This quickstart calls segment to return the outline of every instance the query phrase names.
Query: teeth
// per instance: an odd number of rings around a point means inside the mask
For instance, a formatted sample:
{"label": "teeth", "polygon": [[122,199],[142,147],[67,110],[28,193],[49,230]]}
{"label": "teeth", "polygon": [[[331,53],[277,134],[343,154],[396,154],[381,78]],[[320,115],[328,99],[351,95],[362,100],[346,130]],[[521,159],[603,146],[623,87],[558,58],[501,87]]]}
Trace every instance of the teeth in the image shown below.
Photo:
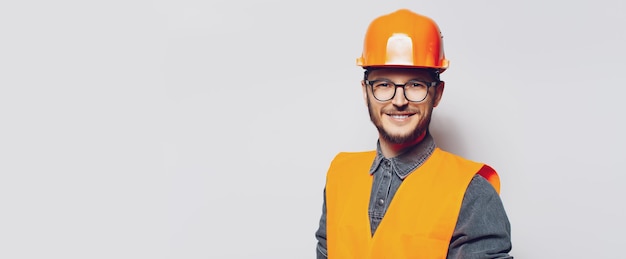
{"label": "teeth", "polygon": [[402,119],[407,118],[410,116],[406,115],[390,115],[391,117],[397,119]]}

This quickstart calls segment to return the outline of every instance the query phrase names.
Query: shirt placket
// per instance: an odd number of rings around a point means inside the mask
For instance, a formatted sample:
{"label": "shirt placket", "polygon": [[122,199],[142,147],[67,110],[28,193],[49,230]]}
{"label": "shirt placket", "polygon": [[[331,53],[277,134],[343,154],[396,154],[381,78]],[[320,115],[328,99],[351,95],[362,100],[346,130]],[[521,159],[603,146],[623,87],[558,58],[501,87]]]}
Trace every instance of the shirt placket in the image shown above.
{"label": "shirt placket", "polygon": [[374,202],[372,212],[373,212],[373,216],[371,220],[372,226],[371,225],[372,235],[373,235],[384,215],[388,206],[389,196],[389,192],[391,184],[392,174],[392,170],[390,161],[385,159],[381,165],[380,176],[380,181],[375,192],[375,198],[370,201]]}

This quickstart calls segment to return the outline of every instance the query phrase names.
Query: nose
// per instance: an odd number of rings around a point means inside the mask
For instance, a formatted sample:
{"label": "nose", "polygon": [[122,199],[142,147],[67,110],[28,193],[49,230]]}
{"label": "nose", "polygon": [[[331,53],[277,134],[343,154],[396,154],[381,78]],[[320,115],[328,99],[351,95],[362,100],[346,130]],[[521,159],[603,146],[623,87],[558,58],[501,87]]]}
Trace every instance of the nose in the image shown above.
{"label": "nose", "polygon": [[403,87],[398,87],[397,86],[395,95],[392,100],[392,104],[399,107],[404,106],[408,104],[408,101],[405,96]]}

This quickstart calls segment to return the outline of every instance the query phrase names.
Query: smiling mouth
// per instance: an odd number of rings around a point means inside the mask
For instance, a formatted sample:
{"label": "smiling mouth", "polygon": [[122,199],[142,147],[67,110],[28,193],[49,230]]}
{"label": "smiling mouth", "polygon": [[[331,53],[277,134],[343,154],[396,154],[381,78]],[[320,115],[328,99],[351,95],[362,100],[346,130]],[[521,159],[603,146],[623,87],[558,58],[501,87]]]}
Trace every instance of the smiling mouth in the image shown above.
{"label": "smiling mouth", "polygon": [[415,115],[412,113],[410,114],[387,114],[385,115],[389,116],[394,119],[401,119],[399,120],[405,119],[409,117]]}

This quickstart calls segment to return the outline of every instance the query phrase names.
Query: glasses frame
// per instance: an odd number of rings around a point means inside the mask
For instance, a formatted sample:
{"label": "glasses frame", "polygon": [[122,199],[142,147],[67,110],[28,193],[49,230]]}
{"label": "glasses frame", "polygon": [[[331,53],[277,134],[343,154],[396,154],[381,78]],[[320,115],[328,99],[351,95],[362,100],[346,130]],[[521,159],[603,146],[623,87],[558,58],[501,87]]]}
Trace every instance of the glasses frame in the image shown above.
{"label": "glasses frame", "polygon": [[[382,102],[386,102],[392,100],[395,96],[397,92],[397,87],[403,87],[403,92],[404,98],[410,102],[417,103],[423,102],[427,98],[429,94],[429,88],[437,86],[440,81],[433,81],[429,82],[418,80],[413,79],[408,81],[403,84],[397,84],[390,80],[386,79],[381,79],[379,80],[365,80],[366,85],[369,85],[373,96],[377,101]],[[421,100],[417,101],[412,100],[407,97],[406,92],[405,86],[411,82],[418,82],[427,85],[426,94]],[[378,99],[374,93],[373,84],[378,82],[386,82],[394,86],[394,91],[393,95],[389,98],[384,100]]]}

